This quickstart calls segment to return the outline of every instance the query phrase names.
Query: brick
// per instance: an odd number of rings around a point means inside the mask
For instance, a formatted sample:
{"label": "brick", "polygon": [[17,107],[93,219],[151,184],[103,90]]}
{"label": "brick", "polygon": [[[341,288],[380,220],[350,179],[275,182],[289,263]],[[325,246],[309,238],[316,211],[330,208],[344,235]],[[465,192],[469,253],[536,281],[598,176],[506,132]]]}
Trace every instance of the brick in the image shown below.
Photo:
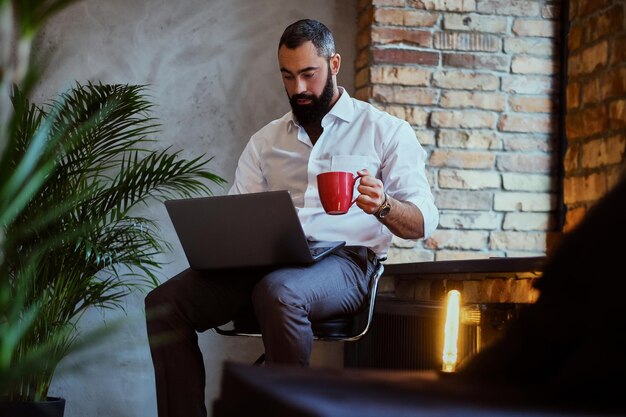
{"label": "brick", "polygon": [[557,122],[556,118],[549,115],[541,115],[515,114],[510,113],[501,115],[498,124],[498,129],[502,131],[515,132],[533,132],[548,133],[555,132],[557,128]]}
{"label": "brick", "polygon": [[583,28],[581,24],[575,24],[577,23],[571,25],[569,32],[567,41],[568,43],[568,47],[570,51],[575,51],[581,47],[582,43],[583,32]]}
{"label": "brick", "polygon": [[374,6],[385,7],[383,6],[397,7],[401,7],[405,6],[405,0],[371,0],[371,4]]}
{"label": "brick", "polygon": [[439,13],[435,13],[427,11],[423,11],[400,9],[376,9],[373,14],[373,18],[376,23],[386,25],[392,25],[408,27],[416,27],[421,28],[434,27],[439,17]]}
{"label": "brick", "polygon": [[582,53],[578,52],[580,53],[570,54],[568,58],[568,75],[570,79],[578,76],[582,74],[583,70]]}
{"label": "brick", "polygon": [[502,90],[510,94],[550,94],[555,92],[558,85],[558,81],[555,77],[526,75],[514,75],[506,77],[502,77]]}
{"label": "brick", "polygon": [[584,27],[584,43],[590,43],[605,36],[611,34],[618,33],[623,29],[624,14],[623,5],[615,5],[589,18]]}
{"label": "brick", "polygon": [[565,154],[563,163],[565,172],[573,172],[579,170],[579,166],[580,145],[576,143],[568,144]]}
{"label": "brick", "polygon": [[372,58],[371,53],[369,48],[367,48],[359,51],[355,60],[355,69],[358,70],[364,68],[368,68],[372,62]]}
{"label": "brick", "polygon": [[415,87],[389,86],[384,85],[374,85],[372,88],[372,95],[375,100],[379,102],[398,104],[425,105],[432,105],[436,103],[438,99],[438,91],[434,89]]}
{"label": "brick", "polygon": [[440,210],[452,209],[467,210],[491,210],[493,197],[493,193],[491,192],[483,191],[441,190],[433,191],[436,207]]}
{"label": "brick", "polygon": [[621,129],[626,127],[626,100],[614,100],[609,105],[609,121],[611,129]]}
{"label": "brick", "polygon": [[564,232],[567,233],[571,232],[583,219],[587,212],[586,208],[583,206],[572,208],[568,208],[565,218],[565,223],[563,229]]}
{"label": "brick", "polygon": [[567,109],[574,109],[580,107],[581,99],[581,91],[580,84],[576,82],[572,82],[571,79],[568,83],[566,93],[566,100],[567,104],[566,105]]}
{"label": "brick", "polygon": [[354,95],[355,98],[366,102],[370,102],[371,95],[370,88],[370,87],[363,87],[355,90]]}
{"label": "brick", "polygon": [[[435,260],[438,261],[457,260],[478,259],[487,259],[491,257],[504,257],[504,254],[499,252],[456,251],[450,250],[438,250],[435,254]],[[464,287],[462,292],[464,301],[465,302],[470,299],[469,291],[466,286],[470,285],[468,281],[463,282]],[[478,295],[471,297],[472,300],[479,300]],[[479,290],[475,291],[478,293]]]}
{"label": "brick", "polygon": [[475,110],[466,110],[462,111],[458,110],[452,111],[432,111],[430,123],[434,127],[445,127],[468,128],[489,128],[493,127],[497,116],[490,112]]}
{"label": "brick", "polygon": [[371,79],[372,83],[385,84],[391,84],[415,86],[429,86],[432,73],[432,71],[425,69],[415,67],[399,66],[374,66],[371,71]]}
{"label": "brick", "polygon": [[445,249],[476,250],[485,248],[488,242],[489,232],[483,231],[453,230],[436,230],[430,237],[426,247],[436,249],[447,248]]}
{"label": "brick", "polygon": [[507,191],[517,191],[540,192],[554,192],[558,190],[558,177],[544,174],[530,174],[508,173],[502,173],[503,189]]}
{"label": "brick", "polygon": [[420,108],[410,106],[390,105],[382,105],[377,107],[395,116],[407,121],[409,124],[417,126],[425,126],[427,122],[429,113],[426,111]]}
{"label": "brick", "polygon": [[571,21],[575,20],[578,16],[578,0],[569,0],[569,20]]}
{"label": "brick", "polygon": [[611,56],[610,63],[614,66],[626,62],[626,47],[622,47],[626,44],[626,34],[620,36],[616,36],[613,40],[613,47],[611,51]]}
{"label": "brick", "polygon": [[461,212],[444,212],[440,214],[440,227],[450,229],[462,229],[467,230],[471,229],[492,230],[499,229],[502,221],[502,215],[491,211],[487,212],[481,211],[463,211]]}
{"label": "brick", "polygon": [[513,24],[512,31],[516,36],[526,36],[547,37],[554,38],[558,32],[559,25],[556,21],[543,20],[521,19],[516,19]]}
{"label": "brick", "polygon": [[445,14],[443,18],[443,28],[446,30],[455,30],[493,33],[497,34],[507,32],[508,19],[504,17],[497,17],[484,15],[480,15],[475,13],[465,14]]}
{"label": "brick", "polygon": [[467,189],[474,190],[495,189],[499,189],[501,185],[500,173],[490,171],[472,170],[463,170],[439,169],[438,184],[441,189],[453,188],[454,189]]}
{"label": "brick", "polygon": [[436,49],[449,50],[471,51],[498,52],[501,48],[501,41],[499,37],[495,35],[472,32],[436,32],[434,35],[434,40],[433,44]]}
{"label": "brick", "polygon": [[557,53],[557,44],[550,39],[543,38],[523,37],[508,37],[504,39],[504,51],[508,54],[527,54],[547,56],[551,56]]}
{"label": "brick", "polygon": [[357,18],[357,33],[365,31],[370,31],[372,24],[374,20],[374,10],[370,7],[369,7],[358,13]]}
{"label": "brick", "polygon": [[623,163],[618,165],[614,165],[606,170],[607,172],[607,184],[608,190],[616,186],[621,179],[624,174],[624,167]]}
{"label": "brick", "polygon": [[599,10],[607,7],[613,0],[579,0],[578,16],[585,17],[590,15],[595,12]]}
{"label": "brick", "polygon": [[617,96],[621,96],[626,94],[626,67],[619,67],[613,69],[606,74],[605,82],[604,86],[604,97],[608,98],[612,98]]}
{"label": "brick", "polygon": [[526,153],[528,154],[503,154],[497,157],[496,164],[497,169],[504,172],[523,172],[535,174],[540,173],[552,173],[556,170],[555,162],[550,155]]}
{"label": "brick", "polygon": [[416,138],[421,145],[424,146],[436,146],[435,133],[432,129],[425,130],[414,129],[415,131]]}
{"label": "brick", "polygon": [[603,89],[604,82],[602,74],[598,74],[595,78],[588,79],[588,81],[584,83],[582,93],[582,102],[586,105],[590,104],[597,103],[604,100],[604,87]]}
{"label": "brick", "polygon": [[361,50],[359,49],[369,48],[372,42],[371,33],[371,31],[367,30],[369,31],[363,31],[359,33],[358,33],[356,41],[357,49]]}
{"label": "brick", "polygon": [[608,42],[606,40],[600,43],[584,49],[582,52],[582,71],[584,74],[588,74],[598,69],[600,69],[606,66],[608,62]]}
{"label": "brick", "polygon": [[517,250],[540,251],[546,251],[546,234],[542,232],[531,232],[507,231],[505,232],[492,232],[490,238],[489,248],[493,250]]}
{"label": "brick", "polygon": [[437,136],[437,147],[442,148],[481,149],[488,149],[497,150],[502,148],[502,144],[496,133],[491,130],[467,130],[445,129],[439,129]]}
{"label": "brick", "polygon": [[607,193],[607,189],[606,174],[601,172],[580,176],[572,176],[564,178],[564,203],[568,205],[587,202],[594,202],[598,200]]}
{"label": "brick", "polygon": [[561,15],[561,5],[559,4],[546,4],[548,5],[543,5],[541,8],[541,16],[545,19],[559,19]]}
{"label": "brick", "polygon": [[516,112],[543,113],[552,113],[558,111],[558,98],[546,96],[511,96],[509,99],[509,105],[511,109]]}
{"label": "brick", "polygon": [[511,69],[511,73],[522,74],[538,74],[549,75],[557,73],[559,69],[558,66],[558,61],[551,59],[529,56],[514,56],[512,60]]}
{"label": "brick", "polygon": [[539,16],[540,12],[539,3],[534,1],[522,0],[477,0],[477,10],[482,13],[491,14],[513,16]]}
{"label": "brick", "polygon": [[502,227],[503,230],[509,230],[524,231],[535,230],[546,231],[554,229],[556,225],[556,223],[554,215],[549,213],[529,213],[512,212],[506,214],[504,220]]}
{"label": "brick", "polygon": [[496,157],[494,153],[485,152],[457,151],[434,149],[428,161],[428,165],[432,167],[462,168],[471,169],[493,169]]}
{"label": "brick", "polygon": [[582,167],[586,169],[592,169],[620,163],[624,160],[623,158],[626,145],[626,138],[622,136],[614,136],[607,138],[601,138],[594,140],[585,142],[582,146]]}
{"label": "brick", "polygon": [[554,145],[556,141],[556,136],[548,134],[543,135],[536,133],[529,134],[523,133],[499,133],[503,144],[503,149],[509,151],[518,151],[527,152],[531,151],[552,152],[554,149]]}
{"label": "brick", "polygon": [[449,11],[461,12],[476,11],[476,0],[409,0],[409,6],[418,9]]}
{"label": "brick", "polygon": [[465,89],[489,91],[497,89],[499,85],[499,80],[497,76],[489,74],[468,73],[457,71],[445,71],[433,73],[433,86],[446,89]]}
{"label": "brick", "polygon": [[582,111],[570,112],[566,115],[566,131],[569,140],[577,138],[586,137],[606,131],[609,126],[608,113],[605,106],[601,106],[597,107],[591,107],[583,109]]}
{"label": "brick", "polygon": [[429,48],[431,46],[432,34],[428,31],[393,28],[388,28],[372,27],[372,43],[377,44],[406,44]]}
{"label": "brick", "polygon": [[548,212],[556,208],[556,194],[552,193],[543,193],[507,192],[502,192],[494,194],[494,210],[498,211],[513,212]]}
{"label": "brick", "polygon": [[403,239],[393,235],[392,238],[392,246],[402,248],[414,248],[417,246],[417,242],[412,240]]}
{"label": "brick", "polygon": [[463,53],[454,53],[444,52],[442,56],[442,64],[446,66],[472,69],[504,71],[508,72],[510,64],[510,57],[503,55],[487,54]]}
{"label": "brick", "polygon": [[487,110],[504,111],[506,106],[505,96],[503,94],[482,92],[456,91],[443,91],[441,97],[440,102],[440,106],[446,108],[475,108]]}
{"label": "brick", "polygon": [[435,52],[414,50],[390,48],[381,49],[377,48],[372,51],[372,58],[374,63],[379,64],[387,63],[392,64],[416,64],[432,66],[437,66],[439,63],[439,53]]}
{"label": "brick", "polygon": [[356,72],[355,79],[355,88],[359,88],[370,85],[371,80],[370,76],[371,70],[370,68],[364,68]]}

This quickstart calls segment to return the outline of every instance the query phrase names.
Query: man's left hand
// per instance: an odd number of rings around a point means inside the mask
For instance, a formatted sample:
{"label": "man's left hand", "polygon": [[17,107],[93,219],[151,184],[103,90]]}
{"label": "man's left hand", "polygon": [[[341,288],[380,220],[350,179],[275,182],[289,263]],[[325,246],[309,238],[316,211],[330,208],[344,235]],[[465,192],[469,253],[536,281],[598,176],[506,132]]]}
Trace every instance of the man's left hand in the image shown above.
{"label": "man's left hand", "polygon": [[357,189],[360,194],[356,200],[356,205],[368,214],[375,214],[384,202],[385,198],[384,190],[382,181],[371,175],[367,169],[363,169],[356,172],[361,176],[359,185]]}

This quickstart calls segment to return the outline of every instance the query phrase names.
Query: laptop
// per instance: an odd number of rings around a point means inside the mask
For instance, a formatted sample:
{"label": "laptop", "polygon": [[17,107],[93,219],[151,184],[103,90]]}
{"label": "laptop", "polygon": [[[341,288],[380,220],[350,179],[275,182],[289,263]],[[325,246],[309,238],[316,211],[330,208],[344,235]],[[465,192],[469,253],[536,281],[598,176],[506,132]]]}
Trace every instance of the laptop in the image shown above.
{"label": "laptop", "polygon": [[256,193],[166,200],[164,203],[191,268],[198,270],[263,266],[271,266],[309,264],[319,260],[345,245],[345,241],[325,242],[307,240],[298,217],[289,192],[285,190]]}

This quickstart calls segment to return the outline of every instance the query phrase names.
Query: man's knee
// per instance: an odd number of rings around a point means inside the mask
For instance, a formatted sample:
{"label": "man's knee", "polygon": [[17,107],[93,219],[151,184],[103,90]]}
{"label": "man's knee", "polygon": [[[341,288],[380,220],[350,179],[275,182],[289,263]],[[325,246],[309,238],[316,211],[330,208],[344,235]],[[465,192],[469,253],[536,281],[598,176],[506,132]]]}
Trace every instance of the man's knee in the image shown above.
{"label": "man's knee", "polygon": [[256,311],[261,312],[272,310],[279,310],[301,306],[303,302],[297,291],[296,291],[284,282],[277,282],[267,279],[262,279],[254,288],[252,294],[252,301]]}

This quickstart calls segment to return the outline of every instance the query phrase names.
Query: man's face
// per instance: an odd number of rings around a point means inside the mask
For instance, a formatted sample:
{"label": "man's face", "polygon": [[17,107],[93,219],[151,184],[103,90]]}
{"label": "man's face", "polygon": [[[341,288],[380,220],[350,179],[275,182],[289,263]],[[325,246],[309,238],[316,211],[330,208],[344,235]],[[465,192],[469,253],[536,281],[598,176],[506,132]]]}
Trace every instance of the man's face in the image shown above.
{"label": "man's face", "polygon": [[280,48],[278,56],[284,86],[294,113],[299,122],[304,124],[318,122],[327,113],[334,98],[336,90],[332,76],[337,73],[332,68],[333,63],[338,66],[338,62],[333,62],[333,57],[330,61],[323,57],[318,56],[316,48],[311,42],[307,42],[296,49],[289,49],[284,46]]}

